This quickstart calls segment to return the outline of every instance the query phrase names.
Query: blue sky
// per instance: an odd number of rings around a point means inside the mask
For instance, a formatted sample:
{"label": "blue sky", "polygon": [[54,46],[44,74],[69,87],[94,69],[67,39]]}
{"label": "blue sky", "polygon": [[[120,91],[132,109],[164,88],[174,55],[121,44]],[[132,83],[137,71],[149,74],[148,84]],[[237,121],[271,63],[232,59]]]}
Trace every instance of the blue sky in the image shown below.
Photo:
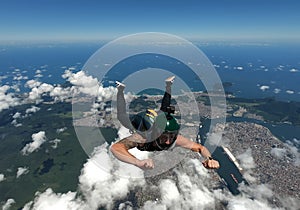
{"label": "blue sky", "polygon": [[111,39],[138,32],[161,32],[174,34],[186,38],[221,40],[235,39],[250,40],[300,40],[300,1],[294,0],[208,0],[186,0],[182,1],[166,0],[132,0],[84,1],[34,0],[3,0],[0,4],[0,41],[11,40],[74,40]]}

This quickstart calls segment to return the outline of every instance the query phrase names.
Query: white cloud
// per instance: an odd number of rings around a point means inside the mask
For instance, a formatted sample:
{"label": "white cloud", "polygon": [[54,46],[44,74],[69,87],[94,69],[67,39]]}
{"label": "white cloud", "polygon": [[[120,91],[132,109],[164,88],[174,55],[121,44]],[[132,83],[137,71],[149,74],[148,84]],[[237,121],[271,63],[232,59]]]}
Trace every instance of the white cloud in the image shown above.
{"label": "white cloud", "polygon": [[242,168],[245,169],[250,169],[255,168],[256,165],[255,164],[254,160],[252,156],[251,149],[247,149],[245,152],[237,156],[237,158],[240,162]]}
{"label": "white cloud", "polygon": [[180,194],[177,187],[175,182],[172,180],[168,180],[162,180],[159,186],[161,194],[162,199],[162,203],[163,203],[169,208],[173,207],[172,206],[176,208],[174,205],[180,198]]}
{"label": "white cloud", "polygon": [[265,85],[261,85],[263,86],[260,86],[260,89],[263,91],[265,91],[269,89],[270,87]]}
{"label": "white cloud", "polygon": [[72,97],[72,91],[70,87],[64,88],[60,87],[62,86],[56,86],[58,87],[54,87],[50,93],[50,95],[53,99],[54,97],[54,101],[66,101],[64,100],[68,99]]}
{"label": "white cloud", "polygon": [[[24,209],[76,209],[97,209],[100,207],[105,207],[105,209],[111,209],[115,200],[123,198],[129,193],[129,191],[137,186],[141,187],[145,185],[145,179],[131,179],[130,176],[123,178],[117,175],[122,171],[126,174],[126,168],[123,168],[123,165],[119,164],[117,160],[109,155],[106,146],[108,145],[105,145],[96,149],[94,154],[84,165],[79,178],[79,193],[75,192],[61,193],[55,193],[50,189],[48,189],[42,193],[38,192],[34,200],[26,205]],[[99,160],[101,160],[101,165],[99,165]]]}
{"label": "white cloud", "polygon": [[260,185],[256,185],[254,184],[250,186],[247,186],[243,184],[239,185],[239,189],[241,192],[239,195],[235,196],[231,196],[227,198],[228,200],[228,209],[231,210],[282,210],[282,208],[276,208],[271,204],[267,200],[272,198],[273,194],[272,189],[271,191],[270,186],[262,184]]}
{"label": "white cloud", "polygon": [[80,71],[76,73],[74,73],[68,69],[64,72],[65,73],[61,76],[72,84],[72,86],[64,88],[59,85],[53,85],[45,83],[42,83],[36,80],[30,80],[26,82],[25,86],[31,89],[29,93],[28,92],[28,97],[27,101],[32,102],[38,103],[42,102],[42,95],[48,95],[54,99],[54,102],[60,101],[64,101],[68,99],[71,99],[74,95],[82,93],[92,96],[98,97],[97,101],[102,101],[111,100],[115,94],[116,88],[111,86],[104,88],[101,84],[100,86],[97,79],[91,76],[87,76],[84,71]]}
{"label": "white cloud", "polygon": [[299,72],[299,70],[294,68],[289,70],[291,71],[290,72],[296,73],[294,72]]}
{"label": "white cloud", "polygon": [[10,107],[16,106],[20,104],[19,99],[12,93],[8,93],[8,91],[10,88],[10,86],[6,85],[2,86],[0,86],[0,112],[5,109],[8,109]]}
{"label": "white cloud", "polygon": [[31,88],[31,89],[35,87],[37,87],[41,85],[41,82],[34,80],[30,80],[26,82],[25,85],[27,87]]}
{"label": "white cloud", "polygon": [[40,132],[33,134],[32,135],[32,140],[34,140],[30,143],[26,144],[24,148],[23,148],[21,152],[22,152],[23,155],[27,155],[38,149],[46,140],[45,131],[40,131]]}
{"label": "white cloud", "polygon": [[42,83],[36,80],[30,80],[26,82],[25,86],[30,88],[31,90],[28,94],[28,98],[29,102],[35,101],[33,102],[38,103],[42,102],[41,97],[46,94],[49,94],[54,88],[54,86],[50,84],[44,83]]}
{"label": "white cloud", "polygon": [[276,209],[269,206],[261,201],[259,201],[255,199],[248,198],[242,197],[238,198],[237,196],[237,198],[230,200],[230,202],[228,204],[228,209],[231,210],[274,210]]}
{"label": "white cloud", "polygon": [[294,210],[299,209],[300,203],[299,204],[299,199],[288,196],[284,197],[283,195],[280,199],[280,200],[283,205],[285,210]]}
{"label": "white cloud", "polygon": [[15,84],[11,86],[11,90],[12,89],[16,92],[20,92],[20,89],[18,84]]}
{"label": "white cloud", "polygon": [[275,157],[280,159],[283,158],[286,153],[286,149],[284,148],[272,148],[270,153]]}
{"label": "white cloud", "polygon": [[242,66],[237,66],[239,67],[235,67],[235,69],[240,70],[240,71],[244,69],[243,68]]}
{"label": "white cloud", "polygon": [[59,193],[58,194],[54,193],[52,189],[48,188],[44,193],[37,192],[34,201],[28,203],[24,206],[23,210],[51,210],[55,209],[60,210],[66,209],[64,210],[70,209],[75,210],[79,210],[83,209],[82,207],[82,203],[83,202],[78,199],[76,199],[76,193],[74,192],[68,192],[63,194]]}
{"label": "white cloud", "polygon": [[72,84],[73,86],[72,90],[74,94],[83,93],[92,96],[98,97],[98,101],[104,101],[110,99],[115,95],[116,89],[115,87],[110,86],[105,88],[101,85],[99,85],[97,78],[93,78],[92,76],[87,76],[84,71],[80,71],[76,73],[71,72],[70,70],[66,70],[64,74],[61,76],[64,78]]}
{"label": "white cloud", "polygon": [[294,91],[292,90],[286,90],[286,93],[289,94],[294,94]]}
{"label": "white cloud", "polygon": [[[108,150],[103,146],[96,149],[94,156],[85,164],[80,177],[79,176],[80,188],[92,209],[96,208],[100,206],[104,206],[109,210],[113,204],[113,200],[119,199],[126,196],[130,189],[132,189],[137,186],[143,186],[145,183],[143,178],[136,179],[132,179],[129,177],[135,177],[134,173],[140,173],[129,168],[131,167],[141,172],[143,171],[131,165],[123,163],[117,160],[112,156],[108,154]],[[141,175],[138,177],[142,177]]]}
{"label": "white cloud", "polygon": [[16,127],[18,127],[22,126],[22,123],[18,123],[16,119],[15,119],[10,123]]}
{"label": "white cloud", "polygon": [[22,113],[17,112],[13,115],[13,119],[15,119],[10,123],[16,127],[18,127],[22,126],[22,124],[17,122],[17,119],[22,117],[21,114]]}
{"label": "white cloud", "polygon": [[300,140],[299,140],[295,138],[293,140],[289,141],[286,142],[285,145],[293,155],[294,157],[294,165],[298,167],[300,166],[300,152],[299,154],[298,149],[300,145]]}
{"label": "white cloud", "polygon": [[23,80],[27,80],[28,78],[28,76],[27,76],[17,75],[19,76],[14,76],[13,80],[17,80],[18,81]]}
{"label": "white cloud", "polygon": [[34,113],[40,110],[40,108],[35,106],[31,106],[33,107],[26,109],[25,113],[26,111],[26,114]]}
{"label": "white cloud", "polygon": [[10,198],[10,200],[9,198],[3,206],[2,205],[2,210],[9,210],[10,209],[12,205],[16,203],[14,199]]}
{"label": "white cloud", "polygon": [[[116,93],[116,88],[111,86],[104,88],[103,86],[99,86],[98,89],[98,93],[97,97],[98,101],[102,101],[111,100],[112,98]],[[127,95],[124,97],[128,97]]]}
{"label": "white cloud", "polygon": [[278,94],[281,90],[282,89],[275,88],[274,91],[275,94]]}
{"label": "white cloud", "polygon": [[18,178],[22,175],[24,175],[28,173],[29,172],[28,168],[24,167],[18,167],[16,178]]}
{"label": "white cloud", "polygon": [[59,134],[65,131],[66,129],[67,131],[67,127],[63,127],[63,128],[56,129],[56,133]]}
{"label": "white cloud", "polygon": [[73,85],[77,87],[79,92],[82,93],[93,96],[97,96],[98,92],[99,85],[97,79],[92,77],[93,76],[87,76],[84,71],[80,71],[76,73],[71,72],[70,70],[66,70],[62,77],[66,79]]}
{"label": "white cloud", "polygon": [[182,163],[183,168],[180,170],[175,169],[175,174],[169,179],[162,179],[158,187],[159,192],[160,196],[157,201],[149,201],[145,203],[143,209],[196,209],[194,210],[203,209],[211,210],[215,209],[215,204],[220,202],[220,196],[224,196],[224,199],[228,200],[231,195],[226,192],[221,192],[221,190],[213,190],[210,185],[211,180],[211,176],[209,175],[208,170],[203,167],[198,159],[191,159],[187,161]]}
{"label": "white cloud", "polygon": [[33,77],[38,78],[42,78],[44,76],[41,74],[37,74]]}
{"label": "white cloud", "polygon": [[20,112],[16,112],[13,116],[13,119],[16,119],[21,117],[21,113]]}
{"label": "white cloud", "polygon": [[61,140],[59,139],[55,139],[49,142],[54,144],[51,146],[53,149],[56,149],[58,145],[59,142],[60,144]]}
{"label": "white cloud", "polygon": [[4,181],[5,179],[5,178],[4,174],[0,174],[0,182]]}
{"label": "white cloud", "polygon": [[5,75],[6,76],[0,76],[0,83],[3,79],[7,79],[9,77]]}

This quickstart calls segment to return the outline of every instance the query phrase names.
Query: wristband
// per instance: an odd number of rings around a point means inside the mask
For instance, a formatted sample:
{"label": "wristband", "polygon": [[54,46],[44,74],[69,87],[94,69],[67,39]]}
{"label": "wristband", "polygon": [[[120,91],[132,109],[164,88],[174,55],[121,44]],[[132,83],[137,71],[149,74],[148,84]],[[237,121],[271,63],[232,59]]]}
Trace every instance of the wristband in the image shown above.
{"label": "wristband", "polygon": [[205,159],[208,160],[212,160],[214,159],[210,156],[209,156]]}

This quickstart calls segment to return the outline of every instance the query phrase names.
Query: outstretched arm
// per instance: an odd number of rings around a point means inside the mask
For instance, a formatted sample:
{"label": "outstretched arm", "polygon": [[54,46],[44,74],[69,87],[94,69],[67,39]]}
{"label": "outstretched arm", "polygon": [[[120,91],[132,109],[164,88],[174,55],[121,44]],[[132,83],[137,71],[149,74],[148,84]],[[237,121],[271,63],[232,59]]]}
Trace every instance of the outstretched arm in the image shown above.
{"label": "outstretched arm", "polygon": [[186,138],[181,135],[178,135],[176,142],[176,145],[184,148],[191,149],[192,151],[200,153],[205,159],[202,163],[205,168],[214,169],[216,169],[220,167],[219,162],[215,160],[212,159],[211,154],[206,147],[202,145],[192,141]]}
{"label": "outstretched arm", "polygon": [[130,136],[121,140],[118,142],[112,145],[110,149],[114,156],[121,161],[131,164],[132,164],[141,168],[153,168],[154,166],[152,159],[138,160],[140,159],[138,159],[130,153],[127,151],[130,149],[138,146],[138,143],[136,142],[142,142],[140,141],[144,139],[139,135],[137,134],[134,134]]}

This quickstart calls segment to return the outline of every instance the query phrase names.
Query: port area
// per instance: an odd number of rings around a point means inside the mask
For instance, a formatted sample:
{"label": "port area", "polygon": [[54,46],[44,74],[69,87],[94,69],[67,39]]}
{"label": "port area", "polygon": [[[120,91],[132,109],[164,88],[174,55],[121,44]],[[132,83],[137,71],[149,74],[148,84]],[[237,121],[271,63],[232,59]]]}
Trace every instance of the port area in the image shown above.
{"label": "port area", "polygon": [[213,157],[218,160],[220,164],[220,168],[217,171],[218,174],[220,178],[220,182],[224,185],[223,186],[228,188],[230,192],[234,195],[236,195],[240,194],[240,192],[238,188],[240,183],[245,183],[246,185],[250,185],[247,181],[243,176],[242,171],[238,164],[236,159],[233,155],[229,150],[228,148],[221,146],[217,147],[213,153]]}
{"label": "port area", "polygon": [[[274,194],[273,199],[275,203],[279,200],[279,197],[293,197],[300,200],[300,183],[299,185],[300,169],[299,164],[297,164],[297,152],[292,152],[296,149],[281,141],[272,134],[268,128],[254,123],[244,122],[228,122],[226,124],[223,136],[224,142],[227,142],[225,146],[219,148],[220,152],[225,154],[232,164],[229,170],[220,168],[218,172],[221,177],[226,181],[230,188],[234,186],[235,178],[239,183],[245,181],[250,185],[255,185],[266,184],[271,187]],[[220,160],[220,164],[225,163],[224,156]],[[245,160],[251,160],[252,164],[246,164]],[[281,153],[276,153],[276,151],[281,151]],[[242,161],[241,155],[244,159]]]}

